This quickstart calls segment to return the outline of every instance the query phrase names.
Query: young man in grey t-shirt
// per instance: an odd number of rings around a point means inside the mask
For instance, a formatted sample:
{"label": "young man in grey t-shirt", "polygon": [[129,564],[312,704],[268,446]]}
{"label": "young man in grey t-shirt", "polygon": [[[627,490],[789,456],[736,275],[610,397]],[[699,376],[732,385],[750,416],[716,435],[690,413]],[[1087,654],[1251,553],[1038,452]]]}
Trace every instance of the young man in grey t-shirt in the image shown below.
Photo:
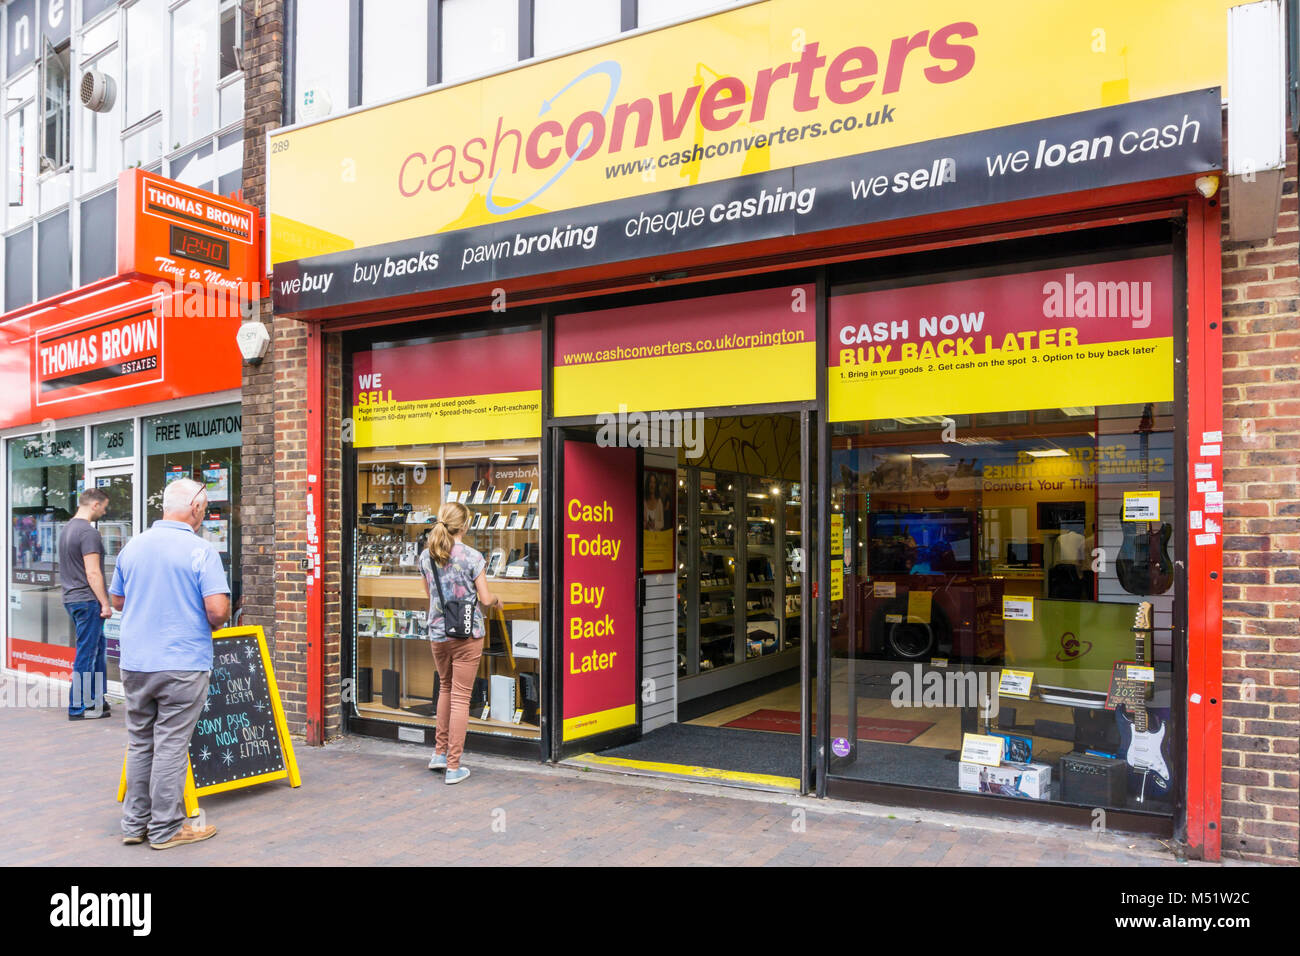
{"label": "young man in grey t-shirt", "polygon": [[108,495],[93,487],[80,494],[78,511],[61,532],[58,544],[60,581],[62,585],[64,605],[73,621],[76,633],[76,647],[68,712],[69,720],[80,720],[111,716],[104,696],[106,685],[106,644],[102,621],[113,613],[105,585],[103,570],[104,549],[101,537],[93,523],[103,517],[108,507]]}

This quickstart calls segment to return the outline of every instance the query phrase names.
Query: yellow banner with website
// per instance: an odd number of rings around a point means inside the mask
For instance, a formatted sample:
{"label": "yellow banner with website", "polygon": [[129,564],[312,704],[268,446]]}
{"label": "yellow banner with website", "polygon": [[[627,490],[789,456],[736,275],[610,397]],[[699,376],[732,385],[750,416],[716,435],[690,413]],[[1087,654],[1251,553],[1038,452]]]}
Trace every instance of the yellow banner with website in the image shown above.
{"label": "yellow banner with website", "polygon": [[555,416],[562,417],[814,400],[816,396],[816,336],[813,286],[803,285],[556,316],[553,343],[553,400]]}
{"label": "yellow banner with website", "polygon": [[[272,263],[443,233],[1016,124],[1225,85],[1227,0],[1098,0],[1085,4],[1026,0],[977,4],[957,0],[932,0],[923,4],[861,4],[830,0],[769,0],[349,115],[267,136]],[[595,242],[585,229],[561,229],[464,246],[453,263],[428,253],[357,266],[345,281],[369,287],[412,270],[465,270],[490,257],[524,255]],[[310,291],[317,277],[303,274],[284,294]],[[737,216],[763,216],[760,206],[737,209]],[[683,223],[661,216],[657,229]]]}

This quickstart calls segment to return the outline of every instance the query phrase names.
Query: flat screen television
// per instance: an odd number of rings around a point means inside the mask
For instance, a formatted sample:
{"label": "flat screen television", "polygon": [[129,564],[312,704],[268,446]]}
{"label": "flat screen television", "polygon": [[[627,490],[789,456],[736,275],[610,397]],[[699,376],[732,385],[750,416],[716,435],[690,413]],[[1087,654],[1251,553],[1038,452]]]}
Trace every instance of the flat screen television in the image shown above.
{"label": "flat screen television", "polygon": [[870,574],[955,574],[975,572],[976,536],[974,512],[952,509],[931,511],[874,512],[868,515],[868,570]]}

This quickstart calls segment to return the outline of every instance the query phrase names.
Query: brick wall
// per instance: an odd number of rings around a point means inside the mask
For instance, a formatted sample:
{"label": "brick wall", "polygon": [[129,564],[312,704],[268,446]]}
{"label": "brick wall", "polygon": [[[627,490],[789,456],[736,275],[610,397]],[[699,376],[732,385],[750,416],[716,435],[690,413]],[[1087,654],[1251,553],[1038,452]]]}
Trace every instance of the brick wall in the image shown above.
{"label": "brick wall", "polygon": [[[276,674],[291,730],[301,734],[305,718],[304,647],[301,637],[301,613],[296,614],[299,628],[281,626],[287,615],[277,592],[287,558],[279,524],[286,512],[285,489],[276,479],[280,460],[286,453],[284,426],[294,410],[283,405],[285,394],[301,402],[301,387],[294,397],[291,373],[296,360],[292,322],[272,319],[268,288],[261,306],[261,318],[272,332],[272,343],[261,365],[243,367],[242,523],[244,623],[263,625],[273,648]],[[262,0],[257,6],[245,8],[245,120],[243,189],[245,200],[265,212],[265,132],[282,124],[282,83],[284,31],[283,0]],[[291,513],[301,515],[300,506]]]}
{"label": "brick wall", "polygon": [[1222,844],[1224,855],[1282,862],[1300,859],[1298,823],[1300,758],[1300,378],[1300,234],[1297,224],[1297,155],[1294,135],[1288,145],[1288,162],[1278,232],[1270,242],[1234,243],[1227,240],[1231,195],[1225,196],[1223,261],[1224,431],[1223,785]]}
{"label": "brick wall", "polygon": [[[262,318],[272,335],[268,354],[259,367],[245,366],[243,381],[243,542],[245,623],[263,625],[273,645],[276,676],[291,731],[297,735],[305,732],[307,643],[304,574],[298,563],[306,557],[307,417],[307,328],[300,322],[271,315],[269,297],[262,305]],[[283,124],[284,0],[262,0],[245,18],[246,52],[244,198],[265,212],[265,133]],[[324,659],[327,739],[341,733],[340,679],[342,478],[337,454],[327,454],[322,545],[326,611]],[[341,447],[341,347],[337,336],[327,337],[325,369],[329,384],[327,449]]]}

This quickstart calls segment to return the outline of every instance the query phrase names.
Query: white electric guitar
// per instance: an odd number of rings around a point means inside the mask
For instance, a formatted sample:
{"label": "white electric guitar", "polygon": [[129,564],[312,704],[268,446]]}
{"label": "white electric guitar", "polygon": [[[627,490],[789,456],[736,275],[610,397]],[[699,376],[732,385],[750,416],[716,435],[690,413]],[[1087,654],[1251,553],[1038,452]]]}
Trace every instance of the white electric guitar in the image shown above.
{"label": "white electric guitar", "polygon": [[[1149,719],[1144,702],[1131,705],[1132,717],[1127,714],[1124,707],[1117,707],[1116,712],[1121,739],[1121,749],[1130,768],[1130,789],[1136,790],[1138,803],[1144,802],[1149,781],[1157,795],[1163,795],[1169,792],[1171,785],[1166,738],[1166,723],[1153,730],[1149,728]],[[1145,664],[1146,636],[1152,632],[1152,603],[1143,601],[1138,607],[1133,629],[1136,636],[1135,661],[1140,667]]]}

